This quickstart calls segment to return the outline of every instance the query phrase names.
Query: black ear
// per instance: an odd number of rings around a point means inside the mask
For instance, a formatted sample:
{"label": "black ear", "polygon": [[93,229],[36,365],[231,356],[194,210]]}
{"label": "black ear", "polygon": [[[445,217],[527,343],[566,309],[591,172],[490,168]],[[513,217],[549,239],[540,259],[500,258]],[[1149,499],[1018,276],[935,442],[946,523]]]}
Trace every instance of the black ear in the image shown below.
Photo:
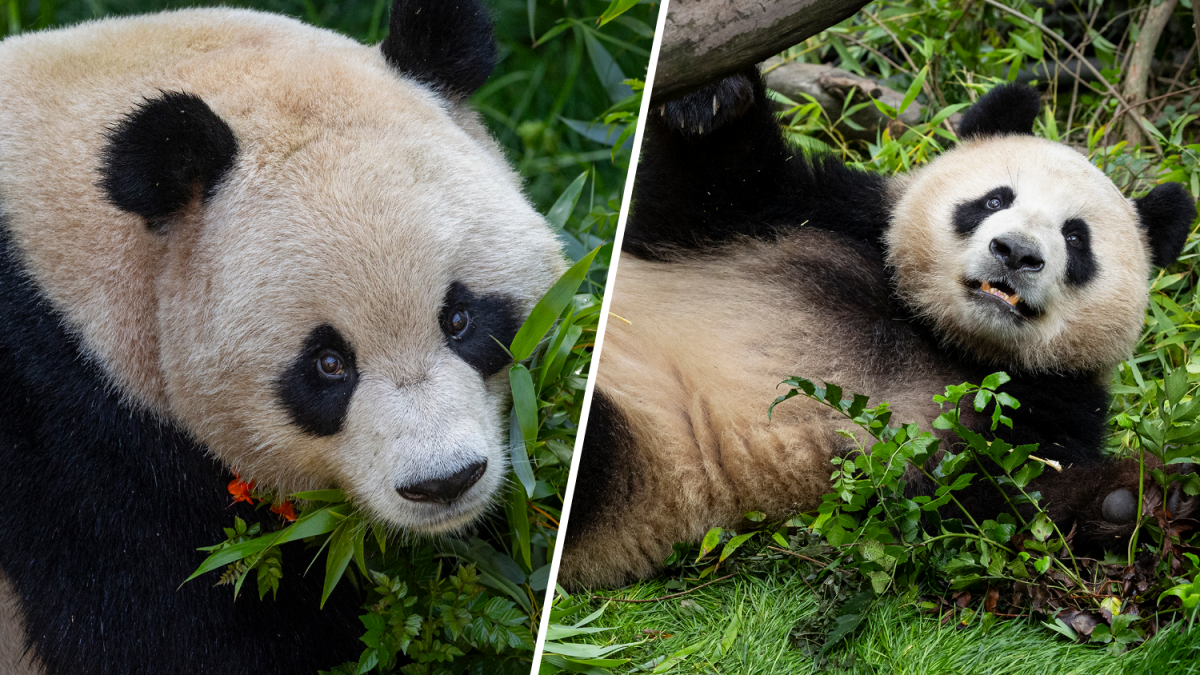
{"label": "black ear", "polygon": [[181,92],[165,92],[158,98],[147,100],[112,129],[101,157],[101,185],[110,202],[120,209],[146,217],[151,228],[157,228],[161,222],[198,196],[208,198],[232,165],[238,150],[237,141],[230,127],[197,96]]}
{"label": "black ear", "polygon": [[1007,134],[1032,134],[1034,124],[1040,108],[1039,94],[1036,89],[1027,86],[1014,84],[1003,84],[994,88],[981,98],[965,112],[958,128],[958,137],[965,139]]}
{"label": "black ear", "polygon": [[1165,183],[1156,187],[1135,202],[1141,226],[1147,230],[1152,256],[1152,263],[1158,267],[1165,267],[1173,263],[1179,255],[1185,243],[1191,227],[1197,216],[1195,201],[1180,183]]}
{"label": "black ear", "polygon": [[382,52],[390,65],[414,79],[432,86],[448,96],[465,97],[477,90],[489,78],[497,59],[491,16],[479,0],[395,0],[392,5],[388,35],[381,45]]}

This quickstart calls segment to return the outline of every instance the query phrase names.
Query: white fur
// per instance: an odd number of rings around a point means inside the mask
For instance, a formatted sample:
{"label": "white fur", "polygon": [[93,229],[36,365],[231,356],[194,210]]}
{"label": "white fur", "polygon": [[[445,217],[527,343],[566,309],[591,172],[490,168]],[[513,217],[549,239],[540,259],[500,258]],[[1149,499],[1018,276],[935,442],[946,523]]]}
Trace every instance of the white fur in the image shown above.
{"label": "white fur", "polygon": [[[242,476],[286,490],[340,485],[375,516],[408,532],[439,532],[464,526],[481,513],[505,478],[507,381],[503,373],[486,380],[449,350],[437,324],[447,287],[457,280],[477,294],[504,293],[527,312],[564,268],[555,237],[523,197],[517,179],[472,112],[391,70],[379,50],[281,16],[232,9],[203,9],[88,23],[65,30],[24,35],[0,43],[0,202],[27,266],[98,364],[131,404],[179,422]],[[234,166],[210,202],[192,204],[160,234],[105,201],[96,183],[106,130],[159,91],[182,91],[199,96],[232,128],[240,147]],[[308,332],[323,322],[337,327],[356,350],[361,377],[342,432],[318,439],[297,429],[278,400],[275,381],[298,354]],[[488,472],[464,497],[450,506],[408,502],[397,495],[396,486],[447,475],[486,457]]]}
{"label": "white fur", "polygon": [[[1127,358],[1138,338],[1148,297],[1149,250],[1134,207],[1100,170],[1067,146],[1031,136],[1006,136],[968,142],[946,153],[907,180],[886,235],[888,263],[896,270],[899,291],[914,308],[935,320],[939,331],[952,341],[997,364],[1014,363],[1032,369],[1103,370]],[[1021,296],[1044,312],[1037,320],[1016,322],[1009,312],[969,298],[962,279],[977,278],[992,256],[987,247],[996,234],[1017,232],[1040,243],[1046,268],[1021,289]],[[1061,231],[1064,221],[1077,217],[1089,224],[1091,248],[1099,269],[1092,280],[1079,288],[1066,283],[1067,248]],[[999,186],[1010,186],[1017,197],[1011,207],[990,216],[965,241],[952,227],[955,204],[980,197]]]}

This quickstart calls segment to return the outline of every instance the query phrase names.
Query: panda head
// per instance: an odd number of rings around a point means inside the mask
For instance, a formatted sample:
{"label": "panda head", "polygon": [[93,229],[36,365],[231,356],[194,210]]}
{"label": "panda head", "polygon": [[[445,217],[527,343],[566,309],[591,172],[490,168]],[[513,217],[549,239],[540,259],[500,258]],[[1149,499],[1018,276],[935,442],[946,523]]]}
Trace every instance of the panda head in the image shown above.
{"label": "panda head", "polygon": [[1129,356],[1140,334],[1148,299],[1147,280],[1151,266],[1167,266],[1178,257],[1196,214],[1194,200],[1177,184],[1162,184],[1140,199],[1127,200],[1104,174],[1075,149],[1031,135],[1039,104],[1035,89],[1004,84],[983,97],[965,114],[958,132],[964,141],[911,176],[898,180],[898,198],[886,240],[888,263],[894,271],[898,292],[916,311],[932,323],[939,334],[989,365],[1027,370],[1091,372],[1112,367]]}
{"label": "panda head", "polygon": [[530,207],[498,149],[461,103],[490,73],[495,57],[489,17],[479,4],[397,0],[392,10],[391,33],[378,49],[348,45],[344,60],[324,56],[321,65],[285,81],[267,81],[259,92],[165,91],[143,103],[110,131],[101,169],[105,198],[121,210],[141,217],[164,252],[157,278],[157,337],[166,413],[241,475],[287,491],[337,485],[378,519],[410,534],[456,530],[472,522],[494,501],[507,473],[508,345],[537,300],[564,269],[559,245],[542,218]]}

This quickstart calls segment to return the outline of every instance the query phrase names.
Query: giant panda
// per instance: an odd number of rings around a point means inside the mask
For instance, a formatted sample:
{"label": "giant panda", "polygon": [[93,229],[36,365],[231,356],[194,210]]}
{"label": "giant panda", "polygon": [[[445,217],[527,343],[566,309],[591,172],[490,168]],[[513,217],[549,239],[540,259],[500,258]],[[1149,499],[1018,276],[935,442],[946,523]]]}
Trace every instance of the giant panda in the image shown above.
{"label": "giant panda", "polygon": [[387,39],[375,47],[277,15],[232,9],[201,9],[90,22],[68,29],[20,35],[0,42],[0,356],[0,610],[0,672],[8,674],[313,673],[359,656],[359,598],[343,583],[320,612],[322,573],[299,578],[312,553],[296,550],[276,600],[240,597],[204,579],[181,585],[239,511],[230,507],[230,471],[283,492],[339,486],[369,515],[405,536],[435,535],[467,529],[494,501],[507,479],[505,349],[534,304],[565,268],[558,243],[466,99],[488,78],[497,57],[490,16],[477,0],[395,0]]}
{"label": "giant panda", "polygon": [[[1040,104],[1035,90],[1009,85],[994,88],[965,113],[959,131],[962,142],[911,174],[889,177],[851,169],[832,157],[806,156],[786,143],[758,72],[751,69],[655,110],[649,119],[613,294],[608,322],[570,510],[559,581],[572,586],[616,586],[656,572],[676,542],[698,541],[712,526],[736,527],[751,509],[776,518],[815,508],[830,484],[831,458],[853,449],[844,418],[801,396],[766,413],[781,381],[795,374],[890,402],[894,420],[929,425],[941,410],[931,399],[949,386],[1006,370],[1014,379],[1002,389],[1022,403],[998,434],[1013,443],[1040,443],[1039,456],[1065,464],[1062,474],[1046,470],[1036,484],[1065,533],[1078,520],[1075,544],[1103,546],[1130,532],[1136,511],[1137,463],[1104,459],[1110,371],[1131,353],[1143,324],[1150,266],[1167,266],[1179,255],[1196,214],[1193,199],[1177,184],[1164,184],[1131,202],[1077,150],[1031,135]],[[968,509],[986,516],[1003,506],[1000,496],[985,486],[962,495]],[[1173,489],[1166,502],[1176,517],[1193,512],[1197,500]],[[989,435],[990,418],[970,412],[967,426]]]}

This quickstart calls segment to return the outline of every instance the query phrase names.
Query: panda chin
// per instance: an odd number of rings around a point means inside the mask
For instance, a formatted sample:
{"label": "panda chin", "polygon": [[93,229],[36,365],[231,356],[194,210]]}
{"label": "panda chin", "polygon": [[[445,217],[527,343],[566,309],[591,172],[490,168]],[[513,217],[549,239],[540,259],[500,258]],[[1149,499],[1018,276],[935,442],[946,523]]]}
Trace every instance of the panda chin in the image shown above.
{"label": "panda chin", "polygon": [[968,297],[975,303],[1002,311],[1006,315],[1011,317],[1016,321],[1021,322],[1038,318],[1043,314],[1040,309],[1029,304],[1009,285],[1005,282],[967,279],[962,282],[968,291]]}

